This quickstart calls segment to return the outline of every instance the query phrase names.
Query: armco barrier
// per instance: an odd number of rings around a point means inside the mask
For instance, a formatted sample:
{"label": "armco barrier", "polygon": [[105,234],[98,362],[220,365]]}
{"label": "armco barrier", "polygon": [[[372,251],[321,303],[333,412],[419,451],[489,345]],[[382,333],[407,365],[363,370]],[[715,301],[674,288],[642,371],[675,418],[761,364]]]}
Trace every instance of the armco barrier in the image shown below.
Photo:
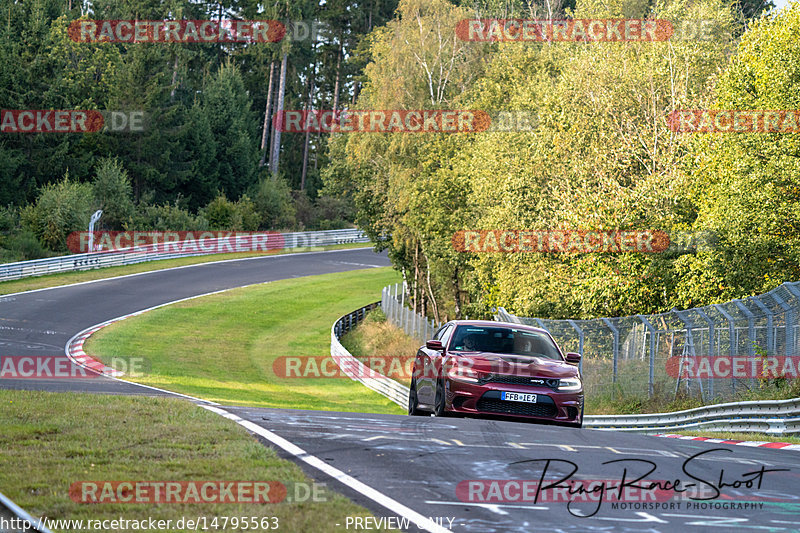
{"label": "armco barrier", "polygon": [[[0,492],[0,519],[7,521],[13,527],[9,528],[4,528],[0,525],[0,533],[11,532],[15,533],[19,531],[47,533],[53,533],[43,525],[39,525],[39,520],[33,518],[25,511]],[[15,527],[20,524],[28,525],[31,527],[23,530],[21,527]]]}
{"label": "armco barrier", "polygon": [[[634,415],[605,415],[584,417],[584,428],[654,434],[666,431],[693,430],[736,432],[755,432],[776,435],[787,435],[800,434],[800,397],[790,400],[737,402],[712,405],[677,412]],[[374,309],[380,303],[373,303],[341,317],[331,328],[331,356],[347,375],[371,389],[385,396],[402,407],[407,407],[409,388],[369,369],[352,356],[339,342],[340,337],[357,325],[363,318],[368,310]]]}
{"label": "armco barrier", "polygon": [[[130,251],[124,250],[88,253],[4,264],[0,265],[0,281],[5,281],[57,273],[80,271],[106,267],[130,265],[150,261],[183,257],[209,255],[214,252],[206,252],[199,249],[197,253],[177,253],[158,250],[158,245],[148,245]],[[351,243],[366,243],[370,241],[360,229],[345,229],[311,232],[282,233],[283,248],[299,248]],[[220,239],[208,239],[203,242],[212,249]],[[231,240],[235,250],[236,238],[232,236]]]}
{"label": "armco barrier", "polygon": [[339,340],[342,336],[353,328],[362,320],[368,311],[378,307],[380,303],[376,302],[341,317],[334,324],[331,331],[331,356],[344,373],[352,379],[361,383],[370,389],[381,394],[402,407],[406,407],[409,389],[401,384],[370,369],[355,358],[342,346]]}

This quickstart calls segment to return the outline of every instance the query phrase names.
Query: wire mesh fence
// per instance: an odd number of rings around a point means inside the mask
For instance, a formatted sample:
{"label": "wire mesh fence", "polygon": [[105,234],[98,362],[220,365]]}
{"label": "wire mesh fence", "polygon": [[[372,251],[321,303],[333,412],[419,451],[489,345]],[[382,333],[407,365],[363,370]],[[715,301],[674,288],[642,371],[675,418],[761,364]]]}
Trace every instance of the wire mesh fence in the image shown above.
{"label": "wire mesh fence", "polygon": [[[541,327],[551,333],[564,352],[570,351],[582,353],[582,371],[586,392],[593,395],[616,391],[637,396],[675,396],[682,394],[701,397],[707,402],[732,398],[742,392],[756,388],[766,380],[792,379],[800,375],[798,348],[800,309],[800,282],[788,282],[765,294],[687,310],[674,310],[661,314],[579,320],[560,320],[518,317],[501,308],[497,310],[495,320]],[[406,293],[403,283],[384,288],[382,306],[389,320],[422,342],[432,337],[439,325],[405,306]]]}

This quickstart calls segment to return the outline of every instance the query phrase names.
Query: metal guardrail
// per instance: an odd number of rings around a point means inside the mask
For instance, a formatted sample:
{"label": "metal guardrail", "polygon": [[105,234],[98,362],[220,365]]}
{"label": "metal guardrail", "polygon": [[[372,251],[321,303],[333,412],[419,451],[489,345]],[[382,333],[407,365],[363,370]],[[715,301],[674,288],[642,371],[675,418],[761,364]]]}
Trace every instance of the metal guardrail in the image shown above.
{"label": "metal guardrail", "polygon": [[[589,429],[608,430],[643,433],[660,433],[665,431],[694,430],[736,432],[754,432],[775,435],[791,435],[800,434],[800,398],[786,400],[733,402],[713,405],[675,412],[633,415],[607,415],[585,416],[583,427]],[[359,323],[368,311],[377,307],[380,303],[373,303],[341,317],[332,327],[331,338],[331,355],[343,371],[353,379],[360,382],[370,389],[383,395],[402,407],[406,408],[409,388],[369,369],[349,353],[338,340]]]}
{"label": "metal guardrail", "polygon": [[667,430],[697,430],[741,432],[755,432],[778,435],[800,434],[800,398],[787,400],[736,402],[712,405],[681,411],[667,413],[632,415],[602,415],[585,417],[584,428],[605,429],[651,433],[661,432]]}
{"label": "metal guardrail", "polygon": [[[5,281],[57,273],[80,271],[106,267],[130,265],[150,261],[183,257],[210,255],[218,252],[205,251],[198,245],[196,253],[166,251],[164,244],[142,246],[135,249],[87,253],[12,263],[0,264],[0,281]],[[279,249],[311,247],[351,243],[369,243],[368,237],[359,229],[346,229],[311,232],[264,233],[266,243],[280,235],[282,239],[282,245]],[[224,248],[215,246],[223,239],[207,239],[203,241],[204,246],[214,249]],[[236,237],[231,237],[231,252],[239,251],[236,247]],[[189,241],[172,243],[177,246]]]}
{"label": "metal guardrail", "polygon": [[331,330],[331,356],[343,372],[352,379],[361,383],[370,389],[386,397],[395,403],[405,408],[407,405],[409,389],[394,380],[380,374],[367,367],[346,350],[341,344],[339,338],[356,326],[364,317],[368,311],[380,306],[380,302],[376,302],[341,317],[335,322]]}
{"label": "metal guardrail", "polygon": [[33,518],[25,511],[0,492],[0,533],[14,533],[29,532],[52,533],[48,528],[39,525],[39,520]]}

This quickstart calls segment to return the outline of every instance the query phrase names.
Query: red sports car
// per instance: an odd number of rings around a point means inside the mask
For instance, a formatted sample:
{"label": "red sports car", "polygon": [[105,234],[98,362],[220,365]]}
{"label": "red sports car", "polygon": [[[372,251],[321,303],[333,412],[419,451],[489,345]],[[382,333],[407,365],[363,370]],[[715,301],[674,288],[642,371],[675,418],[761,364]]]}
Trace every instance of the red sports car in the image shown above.
{"label": "red sports car", "polygon": [[408,411],[412,415],[421,415],[431,411],[437,417],[453,412],[464,415],[497,415],[556,423],[581,428],[583,415],[583,388],[579,370],[580,354],[572,353],[563,354],[549,333],[542,329],[517,324],[487,321],[471,321],[459,320],[446,323],[417,353],[410,388]]}

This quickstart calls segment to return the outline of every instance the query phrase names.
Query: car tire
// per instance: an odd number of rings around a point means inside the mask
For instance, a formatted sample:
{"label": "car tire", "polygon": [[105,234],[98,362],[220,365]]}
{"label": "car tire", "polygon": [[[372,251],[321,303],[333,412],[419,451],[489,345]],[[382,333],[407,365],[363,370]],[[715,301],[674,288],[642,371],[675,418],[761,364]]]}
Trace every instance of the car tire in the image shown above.
{"label": "car tire", "polygon": [[412,378],[409,392],[408,409],[408,414],[411,416],[421,416],[425,414],[419,409],[419,405],[416,386],[416,379]]}
{"label": "car tire", "polygon": [[437,417],[442,417],[446,416],[446,412],[445,405],[446,407],[445,387],[443,378],[437,381],[437,385],[434,402],[434,408],[433,415]]}

